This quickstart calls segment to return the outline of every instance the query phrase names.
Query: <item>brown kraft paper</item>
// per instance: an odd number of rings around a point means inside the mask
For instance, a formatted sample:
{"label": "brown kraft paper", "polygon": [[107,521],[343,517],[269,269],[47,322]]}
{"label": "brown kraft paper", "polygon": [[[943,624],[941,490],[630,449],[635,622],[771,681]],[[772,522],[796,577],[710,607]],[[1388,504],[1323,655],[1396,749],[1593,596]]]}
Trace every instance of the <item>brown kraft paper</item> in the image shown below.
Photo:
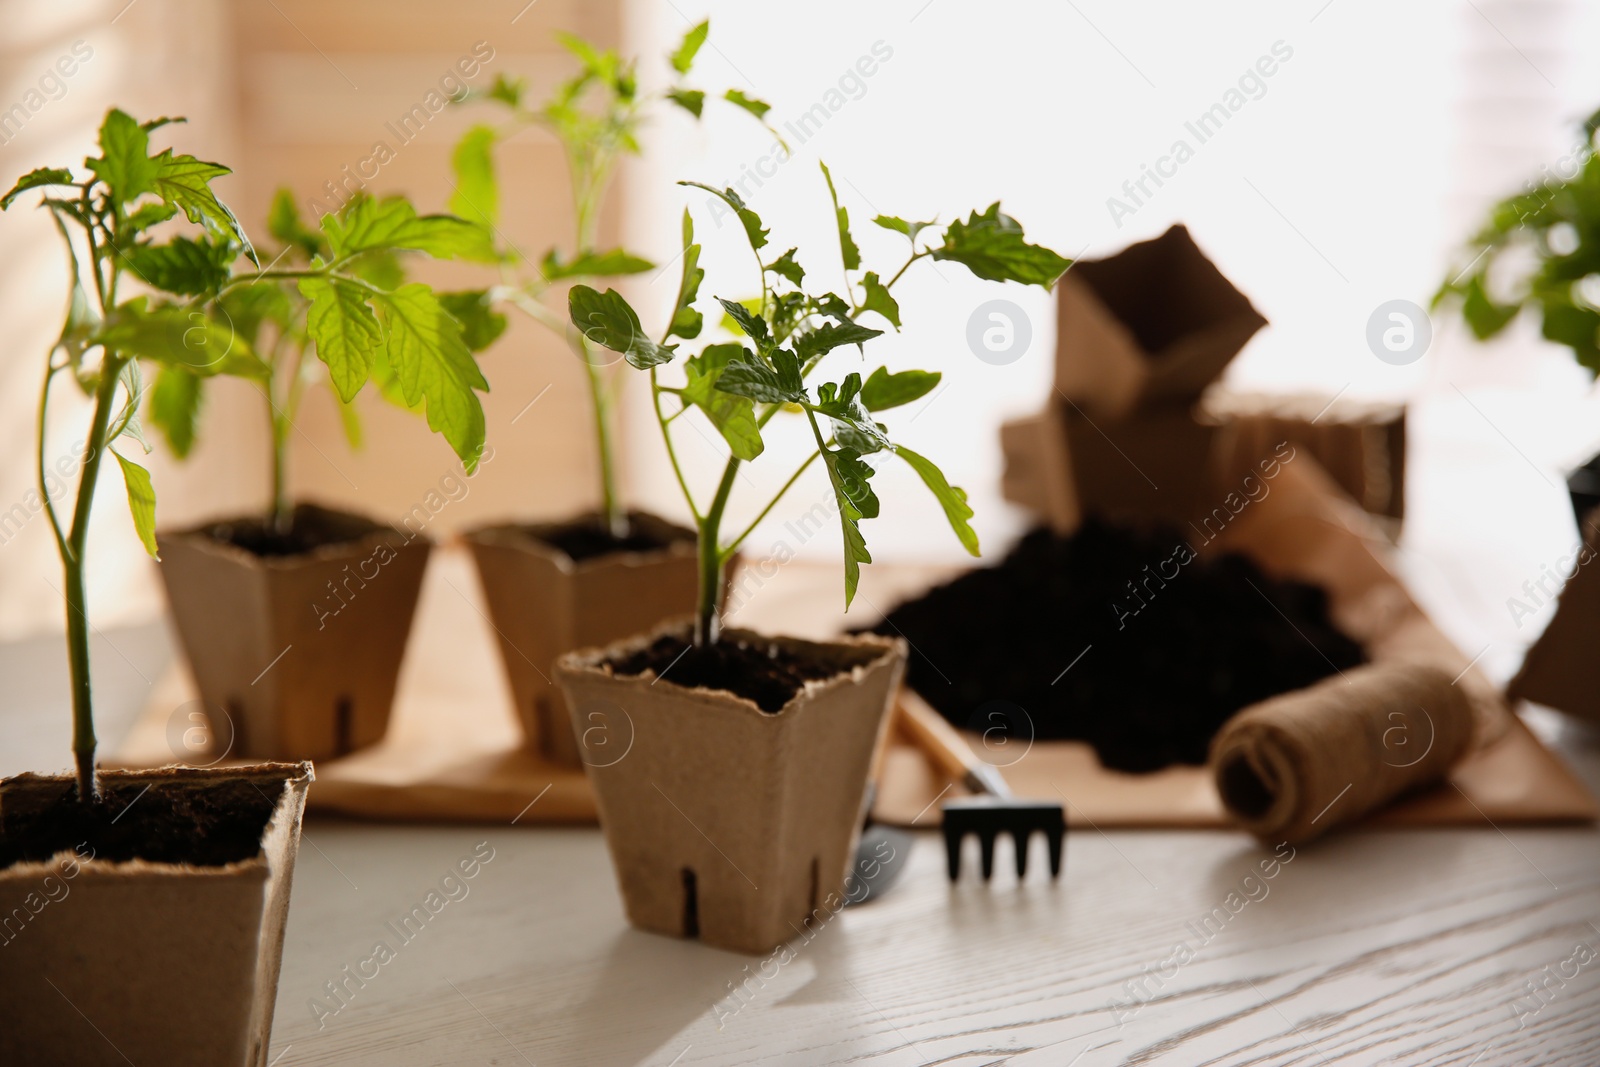
{"label": "brown kraft paper", "polygon": [[1466,691],[1453,685],[1445,671],[1424,664],[1384,662],[1357,668],[1309,687],[1250,706],[1230,720],[1212,743],[1211,764],[1222,803],[1244,828],[1264,841],[1301,844],[1379,808],[1398,796],[1441,779],[1472,746],[1476,719]]}

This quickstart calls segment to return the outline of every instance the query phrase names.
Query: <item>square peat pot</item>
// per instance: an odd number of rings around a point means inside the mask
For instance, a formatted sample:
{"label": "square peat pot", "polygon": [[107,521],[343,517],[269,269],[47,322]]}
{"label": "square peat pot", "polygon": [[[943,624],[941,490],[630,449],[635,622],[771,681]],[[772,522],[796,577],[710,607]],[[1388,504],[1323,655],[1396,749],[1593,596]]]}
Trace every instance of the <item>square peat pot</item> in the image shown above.
{"label": "square peat pot", "polygon": [[585,761],[629,921],[639,928],[745,953],[762,954],[828,919],[841,907],[873,752],[883,741],[889,710],[905,669],[905,641],[864,634],[821,643],[728,630],[722,640],[780,647],[823,669],[774,713],[727,691],[673,684],[670,672],[617,675],[610,666],[668,636],[687,640],[690,626],[681,620],[640,637],[562,656],[556,670],[577,728],[604,722],[610,734],[611,762]]}
{"label": "square peat pot", "polygon": [[290,541],[274,540],[260,518],[220,522],[158,535],[162,574],[174,622],[203,704],[214,714],[224,710],[229,723],[213,724],[212,737],[233,757],[318,760],[336,758],[380,741],[387,728],[399,671],[431,545],[429,539],[343,512],[303,503],[294,509]]}
{"label": "square peat pot", "polygon": [[1058,283],[1056,388],[1094,417],[1121,417],[1150,400],[1196,399],[1266,321],[1193,242],[1186,228],[1180,225],[1104,259],[1077,261]]}
{"label": "square peat pot", "polygon": [[565,523],[496,525],[477,529],[464,534],[475,562],[516,709],[529,745],[551,761],[576,768],[583,762],[562,694],[555,682],[555,660],[573,649],[600,646],[655,628],[665,620],[694,612],[698,597],[698,574],[694,532],[647,513],[631,513],[628,520],[639,547],[592,554],[570,552],[560,543],[573,532],[598,527],[598,516],[587,515]]}
{"label": "square peat pot", "polygon": [[0,782],[0,988],[4,993],[4,1023],[0,1027],[0,1063],[186,1067],[265,1067],[293,873],[311,764],[100,772],[104,808],[92,824],[77,821],[76,781],[70,776],[23,775]]}

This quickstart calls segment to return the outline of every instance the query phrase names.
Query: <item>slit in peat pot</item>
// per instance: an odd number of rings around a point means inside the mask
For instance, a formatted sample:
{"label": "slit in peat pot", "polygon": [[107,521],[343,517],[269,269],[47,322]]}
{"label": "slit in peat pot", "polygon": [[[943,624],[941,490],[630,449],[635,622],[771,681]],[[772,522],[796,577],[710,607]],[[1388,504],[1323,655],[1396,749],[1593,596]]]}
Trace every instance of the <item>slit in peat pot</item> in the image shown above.
{"label": "slit in peat pot", "polygon": [[684,890],[684,902],[683,935],[687,938],[699,938],[699,924],[696,873],[690,868],[685,867],[680,871]]}
{"label": "slit in peat pot", "polygon": [[335,727],[335,737],[334,742],[335,752],[340,756],[346,755],[353,750],[352,734],[353,724],[353,706],[351,698],[346,695],[337,700],[334,711]]}

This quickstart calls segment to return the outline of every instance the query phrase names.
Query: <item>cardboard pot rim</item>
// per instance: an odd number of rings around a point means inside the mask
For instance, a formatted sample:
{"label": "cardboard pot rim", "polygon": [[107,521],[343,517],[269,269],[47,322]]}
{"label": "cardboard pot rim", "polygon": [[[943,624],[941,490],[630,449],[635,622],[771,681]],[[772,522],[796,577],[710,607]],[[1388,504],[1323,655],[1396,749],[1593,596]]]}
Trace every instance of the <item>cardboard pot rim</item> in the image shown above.
{"label": "cardboard pot rim", "polygon": [[632,510],[630,516],[647,519],[684,537],[659,548],[622,550],[576,560],[560,548],[531,534],[531,530],[551,530],[573,526],[590,517],[598,517],[598,512],[588,511],[560,520],[501,521],[468,528],[459,534],[460,541],[469,545],[482,545],[519,551],[545,560],[565,574],[578,574],[609,567],[643,567],[658,563],[664,559],[693,558],[696,554],[696,531],[648,511]]}
{"label": "cardboard pot rim", "polygon": [[858,663],[843,666],[826,678],[808,680],[777,712],[764,711],[753,701],[724,689],[681,686],[648,670],[638,675],[615,675],[605,661],[622,654],[643,649],[664,636],[684,636],[692,627],[692,617],[682,617],[666,621],[649,631],[599,647],[579,649],[564,654],[556,662],[557,680],[600,680],[632,689],[649,690],[658,680],[699,704],[739,708],[776,722],[792,717],[800,706],[833,689],[858,683],[865,674],[897,655],[906,657],[909,647],[903,638],[867,633],[837,635],[826,640],[813,640],[783,635],[769,635],[734,627],[723,631],[724,638],[737,638],[780,645],[792,649],[805,648],[871,650],[875,652]]}
{"label": "cardboard pot rim", "polygon": [[[225,865],[200,865],[154,861],[136,857],[129,860],[83,859],[70,849],[59,850],[47,860],[22,861],[0,869],[0,882],[55,875],[58,859],[67,855],[80,869],[78,875],[103,876],[216,877],[233,876],[252,870],[266,871],[268,861],[263,848],[254,855]],[[149,779],[154,786],[157,782],[254,779],[264,783],[279,782],[288,790],[305,790],[315,779],[313,764],[308,761],[294,762],[266,762],[234,767],[192,767],[178,764],[146,769],[97,769],[97,777],[133,782]],[[8,786],[74,782],[76,777],[69,773],[44,774],[25,772],[0,779],[0,796]],[[259,835],[261,842],[270,837],[286,810],[281,793]]]}
{"label": "cardboard pot rim", "polygon": [[308,551],[291,555],[260,555],[214,536],[211,531],[217,526],[261,519],[259,514],[219,517],[179,528],[157,530],[158,547],[162,542],[182,542],[198,550],[240,565],[274,571],[289,571],[320,563],[359,559],[369,555],[382,543],[397,548],[413,546],[431,548],[435,542],[424,533],[410,535],[361,513],[328,506],[308,499],[294,502],[294,510],[311,509],[343,518],[357,520],[370,526],[370,531],[357,538],[316,546]]}

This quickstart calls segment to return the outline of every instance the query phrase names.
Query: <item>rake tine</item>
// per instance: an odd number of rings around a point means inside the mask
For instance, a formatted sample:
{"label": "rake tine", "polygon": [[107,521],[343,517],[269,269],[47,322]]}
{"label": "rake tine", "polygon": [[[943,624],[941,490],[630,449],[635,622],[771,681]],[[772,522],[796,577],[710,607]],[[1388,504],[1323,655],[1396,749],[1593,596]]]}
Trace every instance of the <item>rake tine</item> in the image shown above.
{"label": "rake tine", "polygon": [[1031,832],[1023,829],[1013,829],[1012,836],[1014,843],[1016,872],[1019,880],[1025,877],[1028,863],[1028,850]]}
{"label": "rake tine", "polygon": [[981,867],[982,878],[986,882],[990,881],[992,877],[996,832],[991,829],[979,831]]}
{"label": "rake tine", "polygon": [[961,858],[961,844],[962,838],[960,833],[947,826],[944,833],[946,844],[949,881],[953,882],[958,881]]}

